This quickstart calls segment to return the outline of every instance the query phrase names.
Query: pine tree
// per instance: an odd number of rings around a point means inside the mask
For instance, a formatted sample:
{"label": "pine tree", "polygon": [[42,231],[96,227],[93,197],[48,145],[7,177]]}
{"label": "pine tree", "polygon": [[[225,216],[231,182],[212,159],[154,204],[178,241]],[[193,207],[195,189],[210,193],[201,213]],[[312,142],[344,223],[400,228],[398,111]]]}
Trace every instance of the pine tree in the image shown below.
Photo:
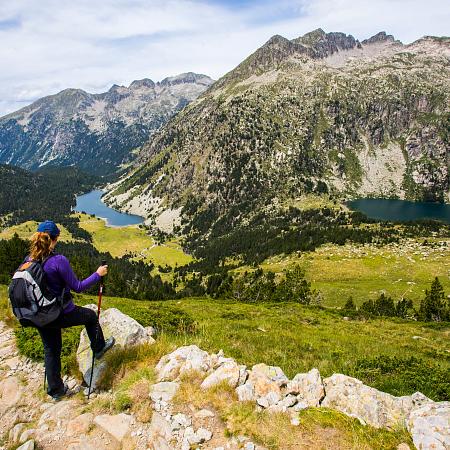
{"label": "pine tree", "polygon": [[426,290],[425,295],[421,302],[418,315],[420,320],[429,321],[439,321],[446,320],[448,316],[448,305],[446,305],[445,293],[442,285],[436,276],[433,282],[432,282],[430,291]]}
{"label": "pine tree", "polygon": [[344,311],[355,311],[356,309],[355,303],[354,302],[352,296],[350,296],[347,300],[344,306]]}
{"label": "pine tree", "polygon": [[374,304],[375,310],[376,315],[380,316],[391,317],[396,315],[395,307],[393,299],[389,296],[387,296],[382,292],[381,295],[376,299]]}

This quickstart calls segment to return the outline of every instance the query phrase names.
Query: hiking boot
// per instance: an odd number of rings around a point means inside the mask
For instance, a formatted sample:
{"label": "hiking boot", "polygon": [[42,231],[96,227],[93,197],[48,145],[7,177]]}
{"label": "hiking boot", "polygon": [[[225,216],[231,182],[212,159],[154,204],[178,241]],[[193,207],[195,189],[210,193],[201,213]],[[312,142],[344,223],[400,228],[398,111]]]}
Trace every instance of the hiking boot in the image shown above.
{"label": "hiking boot", "polygon": [[70,395],[70,391],[68,386],[67,383],[64,383],[64,385],[62,389],[58,392],[53,394],[51,394],[52,399],[56,402],[60,401],[63,397],[68,396]]}
{"label": "hiking boot", "polygon": [[115,342],[115,338],[112,336],[105,341],[105,344],[103,348],[103,349],[97,352],[95,352],[95,357],[96,359],[100,359],[105,353],[107,351],[113,346]]}

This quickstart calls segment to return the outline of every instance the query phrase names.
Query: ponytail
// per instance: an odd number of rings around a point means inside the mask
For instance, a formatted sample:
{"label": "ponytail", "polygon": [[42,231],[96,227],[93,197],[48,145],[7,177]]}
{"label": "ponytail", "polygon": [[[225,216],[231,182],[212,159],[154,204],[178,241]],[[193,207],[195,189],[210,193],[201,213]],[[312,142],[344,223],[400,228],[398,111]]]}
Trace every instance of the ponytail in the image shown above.
{"label": "ponytail", "polygon": [[36,261],[42,261],[49,256],[52,251],[51,247],[52,243],[52,240],[49,234],[45,232],[37,232],[32,235],[30,242],[30,256],[31,260]]}

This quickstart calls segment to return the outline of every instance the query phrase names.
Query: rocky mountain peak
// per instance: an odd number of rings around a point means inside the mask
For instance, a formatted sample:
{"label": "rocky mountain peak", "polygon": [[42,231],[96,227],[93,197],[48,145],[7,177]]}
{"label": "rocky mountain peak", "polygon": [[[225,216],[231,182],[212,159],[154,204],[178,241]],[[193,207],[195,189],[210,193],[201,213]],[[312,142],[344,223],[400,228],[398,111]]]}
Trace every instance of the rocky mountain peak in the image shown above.
{"label": "rocky mountain peak", "polygon": [[282,48],[283,47],[289,47],[291,43],[288,39],[280,35],[274,35],[264,44],[262,48],[278,47]]}
{"label": "rocky mountain peak", "polygon": [[149,88],[153,88],[155,87],[155,83],[150,79],[149,78],[145,78],[140,80],[135,80],[129,85],[129,89],[134,90],[132,89]]}
{"label": "rocky mountain peak", "polygon": [[209,77],[205,75],[191,72],[186,72],[188,73],[184,73],[174,76],[168,77],[164,79],[160,82],[157,83],[162,86],[172,86],[180,84],[190,84],[197,83],[202,84],[208,86],[213,83],[213,80]]}
{"label": "rocky mountain peak", "polygon": [[293,40],[292,42],[302,45],[310,49],[310,55],[314,58],[323,58],[332,55],[332,54],[341,50],[348,50],[356,47],[360,47],[360,43],[351,35],[347,35],[341,32],[334,32],[326,33],[321,29],[317,29],[298,38]]}
{"label": "rocky mountain peak", "polygon": [[392,35],[388,35],[385,31],[381,31],[368,39],[366,39],[361,42],[363,45],[367,45],[376,43],[385,42],[394,42],[395,40],[394,36]]}
{"label": "rocky mountain peak", "polygon": [[323,39],[326,38],[326,33],[323,29],[319,28],[310,32],[309,32],[298,38],[294,39],[294,41],[300,41],[304,45],[313,45]]}

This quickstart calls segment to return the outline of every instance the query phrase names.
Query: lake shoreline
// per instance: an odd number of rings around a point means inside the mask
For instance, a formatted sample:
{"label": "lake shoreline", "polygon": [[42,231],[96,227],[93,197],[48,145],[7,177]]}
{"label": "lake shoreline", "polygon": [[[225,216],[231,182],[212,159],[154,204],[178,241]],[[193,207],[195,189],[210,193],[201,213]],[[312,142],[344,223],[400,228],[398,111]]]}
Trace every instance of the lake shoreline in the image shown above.
{"label": "lake shoreline", "polygon": [[436,220],[445,223],[450,224],[450,204],[435,202],[416,202],[408,200],[376,198],[358,198],[360,199],[347,200],[343,202],[346,207],[353,211],[357,211],[361,212],[370,218],[383,221],[404,222],[423,220]]}
{"label": "lake shoreline", "polygon": [[78,213],[85,213],[98,218],[104,220],[106,226],[118,228],[127,226],[144,224],[145,218],[137,215],[124,213],[116,210],[103,202],[102,198],[105,192],[103,190],[97,189],[81,195],[76,196],[76,204],[72,211]]}

